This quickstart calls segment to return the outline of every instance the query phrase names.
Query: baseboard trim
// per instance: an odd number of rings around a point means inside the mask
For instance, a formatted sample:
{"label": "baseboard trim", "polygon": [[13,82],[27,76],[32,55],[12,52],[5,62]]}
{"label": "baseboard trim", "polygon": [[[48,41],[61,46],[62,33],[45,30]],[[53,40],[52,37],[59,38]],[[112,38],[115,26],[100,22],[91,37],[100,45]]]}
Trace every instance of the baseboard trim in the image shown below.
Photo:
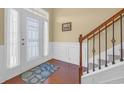
{"label": "baseboard trim", "polygon": [[68,62],[57,59],[53,58],[50,60],[48,61],[54,61],[52,60],[59,61],[65,63],[74,65],[79,67],[79,65]]}

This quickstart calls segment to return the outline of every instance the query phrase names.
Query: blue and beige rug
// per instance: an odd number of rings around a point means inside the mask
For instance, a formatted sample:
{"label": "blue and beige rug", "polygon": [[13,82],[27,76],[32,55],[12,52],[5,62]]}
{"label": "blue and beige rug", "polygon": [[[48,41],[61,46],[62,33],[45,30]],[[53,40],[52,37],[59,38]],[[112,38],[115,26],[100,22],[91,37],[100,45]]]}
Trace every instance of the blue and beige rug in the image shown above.
{"label": "blue and beige rug", "polygon": [[44,63],[32,69],[21,74],[21,76],[22,80],[23,80],[28,84],[39,84],[43,83],[46,79],[48,79],[49,76],[53,74],[53,73],[59,69],[59,66],[52,64],[45,62],[47,63]]}

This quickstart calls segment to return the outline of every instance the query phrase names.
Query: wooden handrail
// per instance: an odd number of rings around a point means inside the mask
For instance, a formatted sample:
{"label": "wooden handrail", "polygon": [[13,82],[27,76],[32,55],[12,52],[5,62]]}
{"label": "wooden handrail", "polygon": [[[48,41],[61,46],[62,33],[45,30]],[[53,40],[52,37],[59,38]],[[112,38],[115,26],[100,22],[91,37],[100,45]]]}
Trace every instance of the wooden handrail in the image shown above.
{"label": "wooden handrail", "polygon": [[[124,9],[123,9],[121,10],[110,18],[104,22],[99,26],[97,27],[86,35],[81,38],[82,40],[82,41],[86,39],[95,33],[96,33],[100,30],[101,31],[103,31],[105,29],[101,30],[100,29],[107,26],[111,26],[107,24],[111,23],[110,22],[118,20],[121,18],[119,16],[123,13],[124,13]],[[117,19],[118,17],[120,18],[118,19]],[[95,34],[95,35],[96,35],[97,34]],[[115,19],[116,19],[116,20],[115,20]]]}
{"label": "wooden handrail", "polygon": [[[104,30],[112,25],[112,22],[110,23],[98,31],[93,35],[97,36],[95,35],[100,34],[98,33],[104,31]],[[92,35],[88,37],[88,41],[89,40],[94,36]],[[119,17],[115,20],[113,21],[116,22],[121,18]]]}

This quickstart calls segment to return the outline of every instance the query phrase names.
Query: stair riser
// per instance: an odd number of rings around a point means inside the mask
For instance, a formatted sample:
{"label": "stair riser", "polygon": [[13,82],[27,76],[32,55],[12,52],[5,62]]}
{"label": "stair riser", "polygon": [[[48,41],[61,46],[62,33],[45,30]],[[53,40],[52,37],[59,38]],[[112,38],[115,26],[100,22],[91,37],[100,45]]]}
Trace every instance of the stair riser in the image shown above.
{"label": "stair riser", "polygon": [[[113,60],[113,55],[109,55],[108,58],[108,60],[112,62]],[[115,55],[114,58],[115,60],[119,60],[121,57],[119,55]]]}

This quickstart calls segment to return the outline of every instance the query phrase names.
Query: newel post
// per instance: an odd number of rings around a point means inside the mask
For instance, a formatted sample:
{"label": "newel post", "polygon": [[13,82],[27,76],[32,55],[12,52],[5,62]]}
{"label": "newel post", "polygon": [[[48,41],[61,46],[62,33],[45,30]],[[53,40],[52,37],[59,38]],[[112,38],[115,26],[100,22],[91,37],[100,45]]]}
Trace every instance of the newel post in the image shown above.
{"label": "newel post", "polygon": [[79,37],[79,41],[80,53],[79,58],[80,56],[79,61],[80,59],[79,72],[79,82],[81,85],[81,77],[83,73],[81,72],[83,72],[82,61],[82,42],[83,40],[82,33]]}

